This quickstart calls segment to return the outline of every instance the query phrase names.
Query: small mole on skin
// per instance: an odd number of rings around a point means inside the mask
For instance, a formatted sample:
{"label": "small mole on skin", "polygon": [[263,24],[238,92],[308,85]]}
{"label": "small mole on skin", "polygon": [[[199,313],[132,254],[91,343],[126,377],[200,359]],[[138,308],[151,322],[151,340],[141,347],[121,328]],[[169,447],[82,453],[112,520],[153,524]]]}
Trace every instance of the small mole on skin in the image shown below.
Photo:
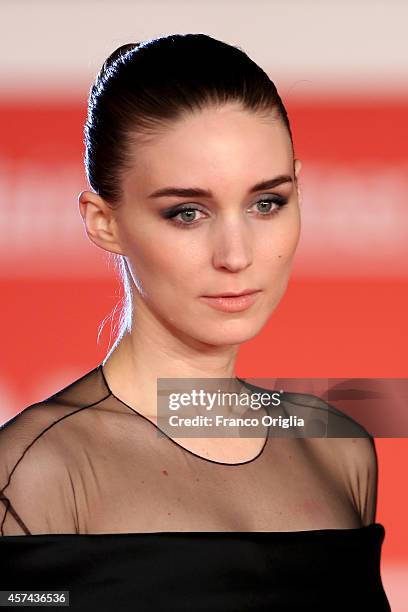
{"label": "small mole on skin", "polygon": [[162,470],[162,473],[167,476],[168,476],[168,474],[167,470],[163,469],[165,470]]}

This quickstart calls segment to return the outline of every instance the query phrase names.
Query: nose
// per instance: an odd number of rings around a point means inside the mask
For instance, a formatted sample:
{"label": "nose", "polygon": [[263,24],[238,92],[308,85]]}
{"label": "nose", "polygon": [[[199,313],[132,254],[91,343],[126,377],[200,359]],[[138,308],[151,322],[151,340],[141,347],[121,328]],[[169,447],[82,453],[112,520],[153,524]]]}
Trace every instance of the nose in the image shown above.
{"label": "nose", "polygon": [[219,227],[214,229],[212,248],[213,250],[213,264],[215,268],[221,268],[236,272],[246,268],[252,264],[253,258],[253,238],[251,230],[242,220],[232,220],[226,221],[220,223]]}

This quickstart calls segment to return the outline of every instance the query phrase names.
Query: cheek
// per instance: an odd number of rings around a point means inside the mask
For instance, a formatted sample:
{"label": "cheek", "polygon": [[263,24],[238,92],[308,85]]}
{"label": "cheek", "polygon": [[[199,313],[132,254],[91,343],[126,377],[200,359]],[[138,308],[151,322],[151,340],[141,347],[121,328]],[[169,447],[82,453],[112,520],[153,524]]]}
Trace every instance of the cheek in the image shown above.
{"label": "cheek", "polygon": [[285,293],[290,276],[294,257],[300,236],[300,218],[295,209],[291,215],[281,219],[279,223],[271,223],[272,229],[265,233],[257,243],[254,261],[255,267],[260,273],[259,280],[266,289],[265,303],[268,311],[272,313]]}
{"label": "cheek", "polygon": [[286,264],[291,263],[298,244],[300,236],[300,217],[295,209],[291,214],[272,223],[257,241],[256,250],[257,260],[266,262],[270,266],[277,271],[284,269]]}
{"label": "cheek", "polygon": [[198,254],[188,248],[187,241],[179,240],[175,242],[174,232],[167,241],[165,235],[158,236],[150,234],[138,237],[133,236],[129,242],[127,251],[133,274],[148,293],[153,296],[157,291],[166,291],[166,287],[174,293],[174,288],[191,285],[197,263]]}

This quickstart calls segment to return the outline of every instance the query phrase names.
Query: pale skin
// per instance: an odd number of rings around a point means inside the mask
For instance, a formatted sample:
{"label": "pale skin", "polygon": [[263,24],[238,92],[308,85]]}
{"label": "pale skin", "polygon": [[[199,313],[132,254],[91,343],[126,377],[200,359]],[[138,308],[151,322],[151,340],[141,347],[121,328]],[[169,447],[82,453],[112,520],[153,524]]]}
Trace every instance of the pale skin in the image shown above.
{"label": "pale skin", "polygon": [[[265,325],[285,292],[300,234],[300,211],[301,195],[297,181],[301,167],[300,159],[294,160],[289,134],[281,118],[268,120],[230,103],[221,107],[210,107],[174,123],[147,143],[135,147],[135,164],[122,179],[122,199],[118,208],[113,211],[97,193],[87,190],[79,194],[79,206],[87,234],[91,241],[107,251],[124,255],[134,282],[132,330],[120,340],[104,362],[104,372],[111,389],[121,399],[155,422],[157,378],[234,378],[237,352],[242,343],[255,337]],[[257,438],[191,438],[174,438],[181,444],[197,453],[218,461],[234,462],[245,461],[257,455],[265,440]],[[215,310],[200,300],[200,296],[247,289],[262,289],[256,301],[249,309],[236,313],[226,313]],[[182,197],[178,196],[148,197],[155,191],[167,187],[201,188],[212,192],[212,196]],[[159,214],[181,205],[196,209],[196,213],[178,214],[176,218],[183,226]],[[255,184],[284,175],[290,178],[271,188],[249,192]],[[281,207],[276,203],[283,199],[287,202]]]}

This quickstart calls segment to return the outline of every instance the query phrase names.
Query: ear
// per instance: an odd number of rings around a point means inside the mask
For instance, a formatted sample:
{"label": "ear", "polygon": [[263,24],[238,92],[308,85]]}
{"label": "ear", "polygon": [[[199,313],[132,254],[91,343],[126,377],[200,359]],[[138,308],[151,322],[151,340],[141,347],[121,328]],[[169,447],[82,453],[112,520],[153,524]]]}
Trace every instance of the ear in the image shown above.
{"label": "ear", "polygon": [[124,254],[119,242],[113,211],[99,195],[91,191],[85,190],[80,193],[78,197],[79,210],[84,223],[86,233],[89,239],[100,248],[113,253]]}
{"label": "ear", "polygon": [[298,196],[298,201],[300,205],[302,201],[302,194],[300,188],[298,179],[302,164],[301,160],[295,158],[294,162],[294,166],[296,181],[296,185]]}

